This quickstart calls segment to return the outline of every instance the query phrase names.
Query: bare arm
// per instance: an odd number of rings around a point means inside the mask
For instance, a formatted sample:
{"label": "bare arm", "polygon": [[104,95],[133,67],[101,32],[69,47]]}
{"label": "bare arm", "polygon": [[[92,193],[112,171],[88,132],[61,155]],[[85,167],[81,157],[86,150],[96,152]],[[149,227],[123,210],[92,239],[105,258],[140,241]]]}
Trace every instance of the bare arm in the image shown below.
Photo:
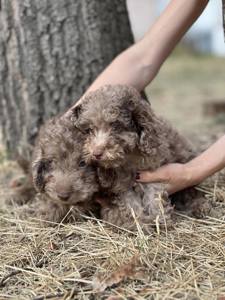
{"label": "bare arm", "polygon": [[168,192],[171,194],[178,191],[183,189],[197,184],[218,171],[225,168],[225,134],[215,143],[205,151],[197,157],[189,162],[185,164],[170,164],[162,167],[152,173],[148,171],[140,172],[138,181],[145,182],[163,182],[168,183]]}
{"label": "bare arm", "polygon": [[[163,63],[186,32],[201,14],[204,9],[207,5],[209,0],[171,0],[168,6],[141,40],[117,56],[107,68],[99,75],[86,92],[95,90],[106,84],[121,84],[134,86],[137,90],[141,91],[154,79]],[[75,105],[79,104],[82,99],[82,97]]]}
{"label": "bare arm", "polygon": [[143,39],[138,42],[120,54],[100,75],[89,88],[88,91],[96,89],[105,84],[120,84],[131,85],[135,87],[140,91],[144,89],[154,78],[165,60],[185,33],[200,15],[208,3],[208,0],[171,0],[171,1],[163,13],[146,34]]}

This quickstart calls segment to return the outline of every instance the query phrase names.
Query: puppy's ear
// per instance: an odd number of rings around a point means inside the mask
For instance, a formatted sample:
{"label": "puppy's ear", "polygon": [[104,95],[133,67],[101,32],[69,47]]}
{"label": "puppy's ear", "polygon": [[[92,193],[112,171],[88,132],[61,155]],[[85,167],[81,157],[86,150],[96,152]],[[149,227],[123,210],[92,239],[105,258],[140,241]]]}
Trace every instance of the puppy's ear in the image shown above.
{"label": "puppy's ear", "polygon": [[75,106],[72,110],[72,114],[71,119],[74,123],[75,125],[77,124],[81,114],[83,106],[82,108],[82,104],[79,104]]}
{"label": "puppy's ear", "polygon": [[139,105],[136,106],[132,113],[132,118],[134,123],[136,127],[137,132],[139,136],[138,147],[140,151],[146,154],[152,154],[156,152],[160,144],[160,138],[157,125],[157,119],[154,114],[149,103],[145,100],[141,99]]}
{"label": "puppy's ear", "polygon": [[82,119],[81,116],[84,109],[84,104],[85,98],[82,100],[83,102],[77,105],[72,109],[72,113],[71,120],[74,126],[78,128],[80,127],[80,123]]}
{"label": "puppy's ear", "polygon": [[32,164],[32,171],[33,183],[36,189],[40,192],[42,192],[44,189],[45,182],[44,181],[44,175],[46,172],[46,165],[45,161],[41,160]]}
{"label": "puppy's ear", "polygon": [[48,172],[49,172],[51,165],[51,161],[45,158],[43,158],[43,152],[40,148],[34,152],[33,156],[32,169],[31,167],[32,173],[32,177],[34,186],[37,190],[37,191],[41,192],[44,190],[45,182],[45,177]]}

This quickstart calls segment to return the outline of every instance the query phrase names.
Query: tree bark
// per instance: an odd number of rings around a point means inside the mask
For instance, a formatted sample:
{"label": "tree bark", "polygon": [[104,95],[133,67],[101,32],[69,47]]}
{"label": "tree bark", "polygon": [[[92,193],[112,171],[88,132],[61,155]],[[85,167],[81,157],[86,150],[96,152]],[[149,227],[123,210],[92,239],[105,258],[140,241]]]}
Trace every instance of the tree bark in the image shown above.
{"label": "tree bark", "polygon": [[39,128],[44,120],[65,110],[80,97],[106,65],[110,63],[115,56],[130,45],[133,41],[125,0],[11,0],[0,0],[0,125],[2,129],[4,142],[10,154],[14,155],[18,151],[24,155],[28,144],[33,144]]}

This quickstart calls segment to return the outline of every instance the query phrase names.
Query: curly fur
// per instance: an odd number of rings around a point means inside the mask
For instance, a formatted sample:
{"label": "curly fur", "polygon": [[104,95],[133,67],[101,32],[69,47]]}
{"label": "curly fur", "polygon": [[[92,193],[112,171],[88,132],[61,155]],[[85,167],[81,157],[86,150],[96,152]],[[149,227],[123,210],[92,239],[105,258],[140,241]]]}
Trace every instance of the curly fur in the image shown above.
{"label": "curly fur", "polygon": [[45,208],[41,207],[38,213],[42,215],[44,219],[57,222],[61,220],[67,214],[71,207],[77,208],[73,211],[79,211],[82,213],[86,213],[90,211],[96,211],[97,207],[93,200],[93,196],[98,190],[98,186],[95,168],[86,164],[82,157],[83,139],[83,135],[77,130],[72,125],[69,119],[64,117],[58,117],[50,120],[41,128],[34,150],[32,162],[32,173],[34,186],[44,202],[46,203]]}
{"label": "curly fur", "polygon": [[[85,164],[82,153],[85,136],[82,132],[78,131],[68,119],[68,118],[52,118],[41,129],[34,149],[32,167],[33,182],[36,189],[39,193],[39,201],[37,200],[29,212],[34,214],[40,218],[48,221],[59,222],[63,219],[67,220],[72,218],[76,220],[80,219],[80,215],[92,212],[98,216],[99,205],[94,201],[94,197],[97,192],[102,196],[106,196],[108,200],[107,206],[103,206],[101,210],[101,215],[103,219],[131,230],[135,229],[136,226],[130,213],[132,208],[138,220],[145,231],[148,231],[159,213],[159,208],[158,203],[153,201],[158,192],[163,190],[155,186],[143,186],[139,185],[133,187],[135,175],[133,168],[125,167],[107,169],[100,167]],[[166,210],[167,214],[173,209],[167,200]],[[70,194],[69,198],[63,199],[61,196]],[[164,193],[164,200],[167,196]]]}
{"label": "curly fur", "polygon": [[153,170],[166,163],[171,162],[184,162],[193,157],[194,153],[192,147],[183,136],[182,136],[164,120],[156,116],[149,103],[142,99],[140,95],[134,88],[126,86],[117,85],[115,86],[105,86],[97,90],[86,95],[80,105],[74,108],[72,120],[77,128],[86,135],[83,152],[87,162],[96,162],[104,168],[115,168],[122,165],[126,165],[128,161],[140,169],[149,168]]}
{"label": "curly fur", "polygon": [[152,231],[152,227],[156,225],[157,222],[161,224],[166,224],[167,227],[172,225],[171,215],[173,211],[173,208],[169,200],[168,195],[164,190],[164,185],[155,183],[157,184],[148,184],[144,185],[140,184],[136,184],[135,186],[124,193],[118,194],[111,199],[108,199],[108,203],[105,203],[103,199],[99,201],[102,207],[101,212],[101,218],[110,223],[127,229],[132,231],[137,229],[137,221],[145,233],[148,233]]}
{"label": "curly fur", "polygon": [[[189,142],[164,120],[155,115],[149,103],[142,99],[139,93],[132,87],[119,85],[115,86],[105,86],[97,90],[86,95],[81,104],[73,109],[73,113],[72,120],[74,124],[86,137],[84,141],[83,154],[87,164],[94,164],[99,166],[98,176],[100,184],[108,194],[112,193],[116,195],[112,202],[110,209],[102,209],[102,218],[115,224],[123,225],[133,222],[130,212],[130,207],[135,209],[133,210],[138,213],[140,223],[144,223],[147,215],[150,221],[155,218],[157,213],[147,209],[148,212],[144,214],[139,211],[145,211],[150,202],[154,203],[155,193],[150,193],[151,196],[145,196],[148,200],[143,202],[140,192],[134,192],[131,187],[134,183],[134,178],[133,174],[138,170],[148,169],[152,171],[165,164],[177,162],[183,163],[193,158],[196,154]],[[189,189],[183,193],[178,193],[172,201],[176,208],[196,216],[201,216],[204,209],[204,200],[201,193],[193,189]],[[164,216],[167,220],[171,218],[172,208],[170,201],[164,201]],[[147,195],[149,190],[154,189],[152,185],[141,186]],[[124,188],[130,188],[126,195],[122,192]],[[157,210],[159,216],[161,213],[159,207]],[[164,188],[160,191],[164,195]]]}

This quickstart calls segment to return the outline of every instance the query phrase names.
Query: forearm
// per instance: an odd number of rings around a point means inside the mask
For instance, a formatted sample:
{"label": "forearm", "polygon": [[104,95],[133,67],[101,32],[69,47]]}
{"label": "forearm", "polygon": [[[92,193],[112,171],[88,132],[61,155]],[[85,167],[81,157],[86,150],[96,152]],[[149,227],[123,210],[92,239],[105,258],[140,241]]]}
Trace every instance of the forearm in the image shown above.
{"label": "forearm", "polygon": [[144,89],[154,78],[158,72],[162,64],[188,29],[195,21],[205,8],[209,0],[172,0],[165,10],[141,41],[132,46],[117,57],[102,73],[95,81],[87,91],[94,90],[105,84],[120,84],[131,85],[135,87],[140,91]]}
{"label": "forearm", "polygon": [[187,163],[185,167],[190,177],[191,184],[195,185],[199,183],[208,177],[212,175],[218,171],[224,168],[225,168],[225,135],[222,137],[215,143],[204,152],[194,159]]}

